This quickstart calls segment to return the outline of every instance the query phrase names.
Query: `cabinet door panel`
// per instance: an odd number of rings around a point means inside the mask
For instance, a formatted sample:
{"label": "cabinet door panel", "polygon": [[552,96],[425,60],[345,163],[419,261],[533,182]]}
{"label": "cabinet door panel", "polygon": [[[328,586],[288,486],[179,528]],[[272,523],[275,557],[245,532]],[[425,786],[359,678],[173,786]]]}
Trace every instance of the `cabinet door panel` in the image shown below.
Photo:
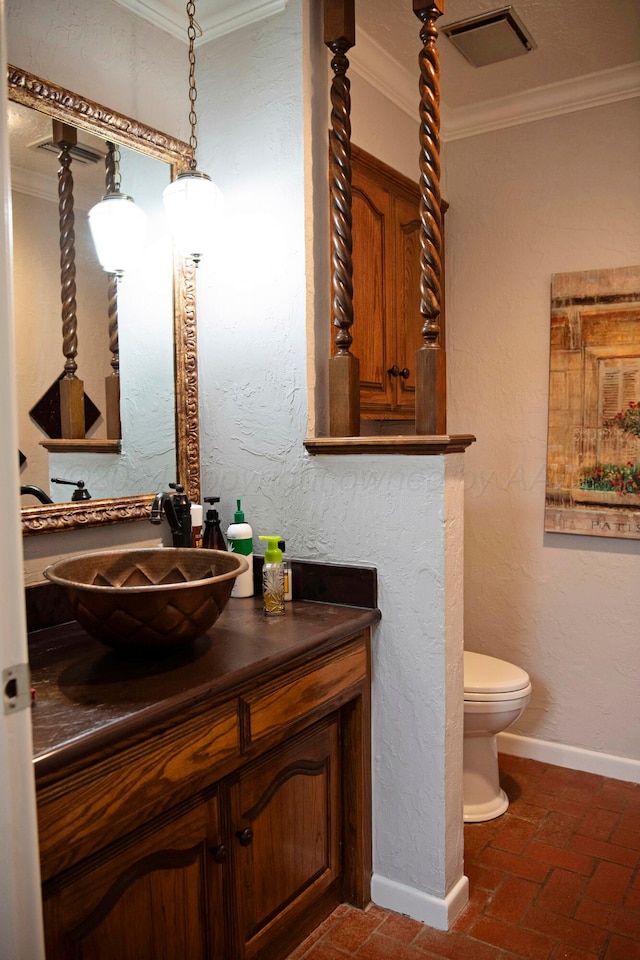
{"label": "cabinet door panel", "polygon": [[245,774],[230,789],[231,819],[234,835],[233,865],[238,911],[238,940],[243,958],[269,956],[269,943],[276,943],[280,934],[324,891],[337,882],[340,874],[340,772],[337,721],[333,720],[272,754]]}
{"label": "cabinet door panel", "polygon": [[123,840],[43,886],[43,900],[47,960],[161,960],[183,957],[193,960],[223,960],[221,868],[213,862],[209,849],[220,842],[217,799],[213,798],[160,819],[155,830],[152,825]]}
{"label": "cabinet door panel", "polygon": [[421,253],[419,207],[416,203],[399,196],[395,198],[396,248],[396,266],[395,277],[397,284],[395,294],[397,329],[397,364],[401,369],[406,368],[411,373],[407,379],[398,378],[398,408],[415,411],[415,354],[424,342],[421,333],[423,322],[420,311],[420,265]]}
{"label": "cabinet door panel", "polygon": [[353,299],[354,315],[352,352],[360,359],[361,402],[364,406],[373,403],[378,407],[391,409],[394,387],[387,373],[388,367],[392,365],[389,354],[392,318],[389,314],[389,297],[384,277],[389,271],[390,241],[390,199],[388,193],[360,172],[354,169],[352,197],[353,277]]}

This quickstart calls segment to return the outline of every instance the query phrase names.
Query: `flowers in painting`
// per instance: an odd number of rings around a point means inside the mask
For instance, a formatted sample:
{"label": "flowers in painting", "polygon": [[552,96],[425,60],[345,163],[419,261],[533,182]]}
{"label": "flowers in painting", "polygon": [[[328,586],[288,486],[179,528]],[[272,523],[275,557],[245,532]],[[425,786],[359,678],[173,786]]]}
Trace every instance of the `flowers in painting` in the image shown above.
{"label": "flowers in painting", "polygon": [[583,468],[580,473],[579,488],[586,490],[611,491],[617,492],[621,495],[628,494],[640,494],[640,463],[630,461],[625,464],[597,464]]}
{"label": "flowers in painting", "polygon": [[627,433],[631,434],[636,437],[640,438],[640,401],[630,401],[626,410],[618,412],[610,422],[611,425],[618,427]]}

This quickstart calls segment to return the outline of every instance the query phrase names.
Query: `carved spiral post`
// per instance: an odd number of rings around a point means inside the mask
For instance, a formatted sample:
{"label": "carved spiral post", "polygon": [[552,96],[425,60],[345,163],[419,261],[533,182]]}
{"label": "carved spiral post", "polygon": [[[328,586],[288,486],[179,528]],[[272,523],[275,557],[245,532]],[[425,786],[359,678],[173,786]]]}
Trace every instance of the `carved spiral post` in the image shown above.
{"label": "carved spiral post", "polygon": [[[119,360],[118,310],[118,295],[117,278],[115,274],[108,274],[108,321],[109,349],[112,355],[111,363],[112,373],[105,378],[106,418],[106,434],[108,439],[121,439]],[[118,192],[120,188],[119,157],[119,148],[114,143],[107,141],[108,152],[105,158],[106,173],[105,177],[106,189],[107,194]]]}
{"label": "carved spiral post", "polygon": [[420,34],[423,46],[419,56],[420,74],[420,179],[421,201],[420,208],[421,230],[421,312],[424,322],[422,329],[424,344],[416,354],[416,434],[441,435],[446,434],[446,357],[440,342],[440,318],[442,298],[442,224],[440,182],[440,114],[439,57],[436,45],[438,31],[435,23],[444,11],[444,0],[433,0],[429,3],[419,0],[413,0],[413,11],[423,24]]}
{"label": "carved spiral post", "polygon": [[73,179],[70,150],[77,142],[77,132],[75,128],[60,121],[53,120],[53,140],[60,149],[58,179],[62,317],[63,353],[65,357],[64,375],[60,382],[60,401],[61,437],[67,439],[81,439],[85,437],[84,393],[83,382],[76,377],[77,335],[75,248]]}
{"label": "carved spiral post", "polygon": [[331,65],[334,75],[331,86],[330,170],[332,277],[332,324],[339,328],[335,338],[337,353],[329,360],[329,431],[331,436],[358,436],[360,431],[360,389],[359,360],[351,353],[353,314],[352,215],[351,170],[350,84],[347,74],[349,63],[345,53],[355,44],[354,0],[325,0],[324,41],[333,54]]}

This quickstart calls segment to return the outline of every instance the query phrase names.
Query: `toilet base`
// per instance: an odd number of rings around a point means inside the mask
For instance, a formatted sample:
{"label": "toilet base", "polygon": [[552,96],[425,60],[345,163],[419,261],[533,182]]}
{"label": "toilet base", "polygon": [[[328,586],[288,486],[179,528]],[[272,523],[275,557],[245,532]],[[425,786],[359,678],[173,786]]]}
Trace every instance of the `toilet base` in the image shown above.
{"label": "toilet base", "polygon": [[465,736],[463,747],[464,754],[463,771],[463,822],[484,822],[500,816],[508,809],[509,801],[507,796],[500,786],[496,737],[489,735]]}
{"label": "toilet base", "polygon": [[509,799],[504,791],[500,789],[499,794],[490,801],[484,803],[468,804],[465,801],[463,811],[463,821],[469,823],[489,821],[498,817],[505,813],[509,805]]}

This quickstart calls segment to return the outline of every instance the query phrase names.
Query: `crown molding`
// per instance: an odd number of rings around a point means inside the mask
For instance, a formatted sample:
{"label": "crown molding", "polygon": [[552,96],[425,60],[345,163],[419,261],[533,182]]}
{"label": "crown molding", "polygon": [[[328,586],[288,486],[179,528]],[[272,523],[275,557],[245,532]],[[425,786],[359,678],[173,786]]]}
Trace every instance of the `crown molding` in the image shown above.
{"label": "crown molding", "polygon": [[462,108],[442,110],[442,140],[448,142],[505,128],[576,112],[612,103],[640,97],[640,62],[541,87],[519,94]]}
{"label": "crown molding", "polygon": [[[451,141],[555,116],[570,113],[640,96],[640,63],[635,63],[536,88],[519,94],[457,108],[448,107],[444,98],[441,104],[441,138],[443,142]],[[393,58],[367,34],[358,29],[355,45],[349,55],[352,71],[375,88],[417,123],[419,118],[418,77]]]}
{"label": "crown molding", "polygon": [[[286,7],[288,0],[229,0],[225,2],[219,1],[209,5],[209,10],[202,15],[197,11],[196,19],[202,30],[202,36],[196,40],[196,46],[225,35],[283,11]],[[177,5],[169,0],[114,0],[120,5],[141,18],[150,22],[179,40],[187,42],[186,20],[183,3]]]}
{"label": "crown molding", "polygon": [[[40,173],[20,167],[12,166],[11,171],[11,189],[18,193],[38,199],[58,204],[59,200],[58,193],[58,178],[55,172],[50,175]],[[75,211],[79,210],[88,211],[97,202],[95,193],[74,182],[74,191],[73,198]],[[55,167],[55,158],[52,157],[52,161]]]}

